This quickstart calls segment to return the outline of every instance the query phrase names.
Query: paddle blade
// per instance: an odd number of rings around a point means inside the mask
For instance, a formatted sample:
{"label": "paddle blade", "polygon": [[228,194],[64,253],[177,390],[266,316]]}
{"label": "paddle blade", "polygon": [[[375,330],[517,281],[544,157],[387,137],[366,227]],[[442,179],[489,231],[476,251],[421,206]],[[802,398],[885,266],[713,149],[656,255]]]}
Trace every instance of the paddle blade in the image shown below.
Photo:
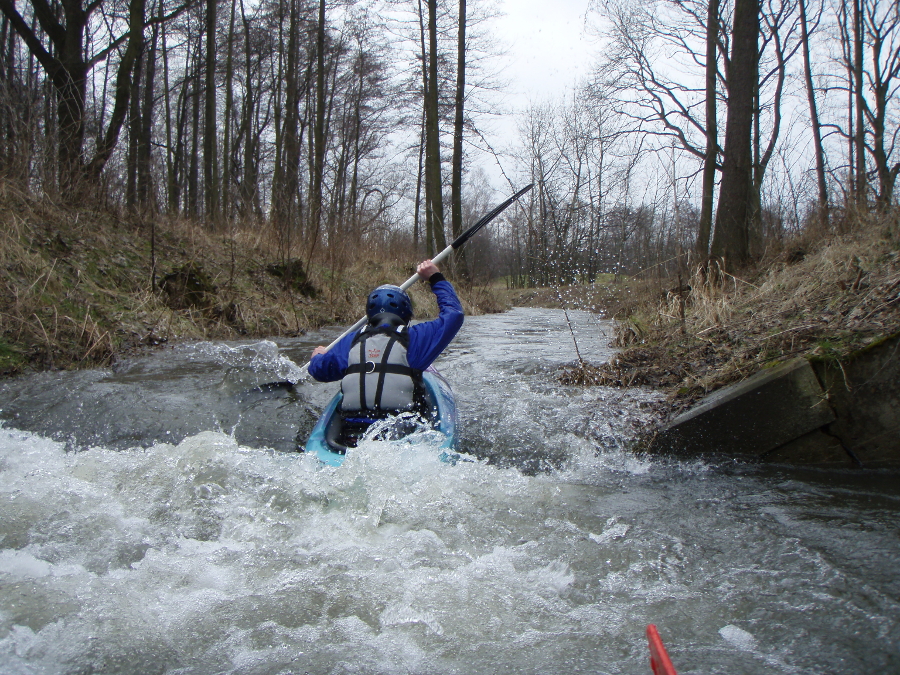
{"label": "paddle blade", "polygon": [[530,184],[517,192],[508,199],[493,209],[487,214],[461,235],[450,245],[454,250],[458,249],[467,242],[470,238],[502,212],[510,205],[520,197],[532,189],[534,184]]}
{"label": "paddle blade", "polygon": [[647,626],[647,634],[649,645],[651,667],[654,675],[677,675],[676,671],[667,653],[657,629],[655,625],[651,624]]}

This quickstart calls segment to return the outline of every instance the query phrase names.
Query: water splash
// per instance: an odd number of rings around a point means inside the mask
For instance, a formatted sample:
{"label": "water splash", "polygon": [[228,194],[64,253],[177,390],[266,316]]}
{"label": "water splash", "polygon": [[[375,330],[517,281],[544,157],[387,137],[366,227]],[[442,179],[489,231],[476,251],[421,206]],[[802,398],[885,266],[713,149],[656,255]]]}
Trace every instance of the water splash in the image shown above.
{"label": "water splash", "polygon": [[295,384],[306,378],[306,369],[282,353],[279,347],[275,342],[265,340],[249,344],[233,345],[205,342],[190,346],[199,355],[216,358],[222,365],[234,367],[254,374],[260,382],[276,382],[283,381]]}

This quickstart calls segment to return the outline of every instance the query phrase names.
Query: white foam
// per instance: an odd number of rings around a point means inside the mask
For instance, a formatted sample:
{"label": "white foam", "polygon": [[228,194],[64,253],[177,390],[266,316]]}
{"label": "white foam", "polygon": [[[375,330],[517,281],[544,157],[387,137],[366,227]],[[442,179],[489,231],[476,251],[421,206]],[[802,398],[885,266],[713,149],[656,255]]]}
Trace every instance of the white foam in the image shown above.
{"label": "white foam", "polygon": [[[779,545],[757,519],[745,522],[726,500],[714,509],[702,506],[720,491],[703,492],[717,479],[674,470],[675,482],[657,479],[655,462],[647,475],[606,471],[602,455],[590,472],[561,471],[529,476],[480,461],[441,462],[435,445],[365,440],[339,468],[319,467],[312,457],[244,448],[226,434],[209,432],[143,450],[66,453],[63,445],[36,435],[0,428],[0,662],[4,673],[58,673],[99,670],[119,657],[134,671],[142,661],[169,662],[174,672],[331,672],[343,668],[363,673],[528,671],[536,663],[591,663],[591,670],[636,672],[645,666],[644,651],[635,652],[651,608],[658,622],[687,614],[713,627],[697,651],[717,665],[717,654],[741,649],[772,663],[791,663],[791,653],[780,653],[766,640],[730,624],[716,633],[722,579],[727,578],[729,598],[770,598],[757,592],[761,582],[789,589],[803,611],[772,602],[765,606],[787,624],[836,610],[842,624],[858,629],[872,624],[831,599],[823,586],[808,587],[810,557],[795,543]],[[771,576],[735,572],[735,559],[753,556]]]}
{"label": "white foam", "polygon": [[0,575],[5,575],[17,579],[35,579],[50,575],[53,567],[45,561],[39,559],[24,551],[6,549],[0,552]]}
{"label": "white foam", "polygon": [[739,649],[746,651],[753,651],[756,647],[756,640],[751,633],[734,625],[729,624],[719,629],[719,633],[723,639]]}
{"label": "white foam", "polygon": [[611,518],[606,522],[607,527],[599,534],[589,533],[589,538],[599,544],[603,544],[615,539],[619,539],[625,537],[629,529],[629,525],[617,522],[615,518]]}

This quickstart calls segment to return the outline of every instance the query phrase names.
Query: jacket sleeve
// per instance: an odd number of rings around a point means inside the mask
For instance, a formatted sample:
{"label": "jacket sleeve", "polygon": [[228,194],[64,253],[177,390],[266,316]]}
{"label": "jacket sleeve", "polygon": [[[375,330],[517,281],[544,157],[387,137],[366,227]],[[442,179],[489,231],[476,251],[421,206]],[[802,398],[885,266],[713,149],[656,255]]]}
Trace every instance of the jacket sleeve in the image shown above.
{"label": "jacket sleeve", "polygon": [[354,332],[342,338],[329,352],[312,357],[309,363],[308,370],[309,374],[315,379],[322,382],[330,382],[342,379],[348,364],[348,358],[349,350],[356,333]]}
{"label": "jacket sleeve", "polygon": [[430,279],[432,288],[437,300],[440,315],[434,320],[414,325],[409,330],[410,339],[407,354],[409,366],[417,370],[426,370],[449,344],[458,332],[464,321],[464,312],[453,287],[442,275],[436,274]]}

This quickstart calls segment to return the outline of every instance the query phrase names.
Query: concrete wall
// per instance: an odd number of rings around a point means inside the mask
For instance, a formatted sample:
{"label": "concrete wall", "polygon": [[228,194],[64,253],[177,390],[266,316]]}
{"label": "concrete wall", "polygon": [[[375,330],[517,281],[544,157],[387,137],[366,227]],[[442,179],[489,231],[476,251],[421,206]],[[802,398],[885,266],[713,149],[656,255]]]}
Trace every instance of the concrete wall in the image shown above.
{"label": "concrete wall", "polygon": [[873,468],[900,467],[900,336],[894,336],[841,362],[798,359],[759,372],[746,380],[713,393],[693,408],[667,423],[651,444],[651,451],[678,454],[718,454],[779,463]]}

